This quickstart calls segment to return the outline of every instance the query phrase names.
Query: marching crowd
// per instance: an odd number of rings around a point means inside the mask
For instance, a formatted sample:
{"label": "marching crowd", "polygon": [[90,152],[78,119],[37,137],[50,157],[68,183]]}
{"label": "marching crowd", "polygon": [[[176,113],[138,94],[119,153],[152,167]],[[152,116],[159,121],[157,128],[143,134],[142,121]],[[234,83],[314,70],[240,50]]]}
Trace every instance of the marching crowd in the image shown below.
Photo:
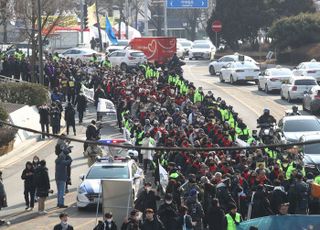
{"label": "marching crowd", "polygon": [[[116,105],[119,130],[128,132],[136,147],[178,147],[182,150],[163,151],[147,150],[139,150],[139,161],[145,171],[152,170],[155,182],[147,181],[135,204],[135,209],[131,211],[130,217],[122,224],[121,229],[126,230],[137,229],[198,230],[207,228],[211,230],[233,230],[243,219],[275,215],[300,214],[320,214],[319,198],[311,195],[311,182],[320,183],[320,175],[306,171],[300,159],[297,147],[289,150],[282,149],[262,148],[251,150],[201,151],[202,148],[226,147],[238,146],[238,140],[251,146],[259,146],[261,141],[256,130],[250,130],[230,105],[210,91],[205,93],[201,87],[197,87],[171,68],[158,69],[150,63],[146,63],[125,73],[116,67],[111,67],[107,57],[102,63],[94,60],[88,63],[70,59],[60,59],[50,55],[46,61],[48,85],[52,90],[52,104],[39,107],[40,121],[43,132],[48,132],[51,124],[54,135],[60,132],[61,115],[64,110],[68,136],[70,125],[75,136],[75,117],[77,109],[80,124],[87,106],[87,101],[81,90],[82,84],[89,88],[94,88],[94,103],[97,107],[99,97],[109,99]],[[28,161],[21,178],[25,181],[25,194],[27,208],[33,208],[35,196],[38,197],[39,211],[44,212],[44,200],[50,190],[50,184],[44,159],[38,163]],[[72,160],[63,139],[57,148],[56,171],[56,178],[58,193],[58,207],[65,207],[63,199],[66,187],[70,182],[70,167]],[[164,196],[164,203],[158,207],[160,185],[159,164],[168,171],[169,179]],[[112,219],[112,213],[105,213],[105,222],[100,222],[95,229],[118,229]],[[98,129],[94,120],[88,129],[94,129],[87,139],[98,140]],[[33,173],[39,177],[30,189],[29,182]],[[66,224],[67,214],[62,214],[61,225]],[[66,108],[61,107],[63,101],[67,103]],[[265,110],[266,116],[271,111]],[[104,119],[97,115],[97,120]],[[0,198],[2,192],[0,182]]]}

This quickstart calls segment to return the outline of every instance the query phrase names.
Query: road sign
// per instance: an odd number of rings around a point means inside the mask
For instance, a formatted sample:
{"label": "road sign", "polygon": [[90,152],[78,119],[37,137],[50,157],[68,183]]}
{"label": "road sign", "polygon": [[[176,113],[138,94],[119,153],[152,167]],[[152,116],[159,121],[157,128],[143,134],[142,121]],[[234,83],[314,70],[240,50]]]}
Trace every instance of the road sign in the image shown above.
{"label": "road sign", "polygon": [[167,8],[208,8],[208,1],[210,0],[167,0]]}
{"label": "road sign", "polygon": [[217,32],[215,33],[220,32],[221,32],[222,28],[222,24],[221,21],[217,20],[212,23],[212,28],[211,26],[212,30],[212,31]]}
{"label": "road sign", "polygon": [[271,51],[269,51],[266,57],[267,60],[270,60],[272,57],[274,53]]}

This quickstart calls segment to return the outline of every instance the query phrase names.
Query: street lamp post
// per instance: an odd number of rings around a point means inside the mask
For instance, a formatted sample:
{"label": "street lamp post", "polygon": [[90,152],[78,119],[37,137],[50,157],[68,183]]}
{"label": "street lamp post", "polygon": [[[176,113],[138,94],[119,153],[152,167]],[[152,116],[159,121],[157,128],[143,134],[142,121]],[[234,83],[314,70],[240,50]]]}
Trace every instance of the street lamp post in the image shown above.
{"label": "street lamp post", "polygon": [[43,66],[43,52],[42,35],[42,28],[41,11],[41,0],[38,0],[38,33],[39,51],[39,80],[40,84],[44,84]]}

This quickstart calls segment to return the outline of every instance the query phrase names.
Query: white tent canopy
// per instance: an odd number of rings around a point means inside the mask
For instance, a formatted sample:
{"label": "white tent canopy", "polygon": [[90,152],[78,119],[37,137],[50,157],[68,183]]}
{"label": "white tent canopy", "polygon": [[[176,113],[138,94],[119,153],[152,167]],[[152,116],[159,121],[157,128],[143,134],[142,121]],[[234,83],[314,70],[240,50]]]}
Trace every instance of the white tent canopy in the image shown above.
{"label": "white tent canopy", "polygon": [[[130,40],[137,37],[141,37],[141,33],[137,30],[134,28],[130,26],[128,26],[128,38],[126,39]],[[126,26],[124,22],[121,22],[121,37],[125,38],[126,34]],[[118,32],[119,28],[119,24],[115,24],[113,27],[115,30],[116,31]]]}

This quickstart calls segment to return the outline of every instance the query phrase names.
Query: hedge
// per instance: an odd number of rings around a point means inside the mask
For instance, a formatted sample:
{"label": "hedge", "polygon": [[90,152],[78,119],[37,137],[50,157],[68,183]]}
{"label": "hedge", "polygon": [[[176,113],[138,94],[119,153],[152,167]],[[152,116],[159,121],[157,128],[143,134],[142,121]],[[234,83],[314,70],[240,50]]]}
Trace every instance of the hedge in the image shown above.
{"label": "hedge", "polygon": [[2,107],[4,106],[0,104],[0,120],[5,121],[7,120],[9,115],[8,114],[4,107]]}
{"label": "hedge", "polygon": [[19,83],[13,82],[11,83],[0,83],[0,101],[4,102],[21,104],[25,104],[31,106],[35,105],[38,106],[48,102],[49,100],[49,94],[47,89],[43,86],[38,84],[26,83]]}
{"label": "hedge", "polygon": [[269,30],[268,35],[272,40],[272,45],[282,50],[288,48],[295,48],[303,46],[314,43],[320,42],[320,15],[317,13],[311,14],[313,13],[303,13],[296,16],[288,17],[283,18],[275,22]]}

